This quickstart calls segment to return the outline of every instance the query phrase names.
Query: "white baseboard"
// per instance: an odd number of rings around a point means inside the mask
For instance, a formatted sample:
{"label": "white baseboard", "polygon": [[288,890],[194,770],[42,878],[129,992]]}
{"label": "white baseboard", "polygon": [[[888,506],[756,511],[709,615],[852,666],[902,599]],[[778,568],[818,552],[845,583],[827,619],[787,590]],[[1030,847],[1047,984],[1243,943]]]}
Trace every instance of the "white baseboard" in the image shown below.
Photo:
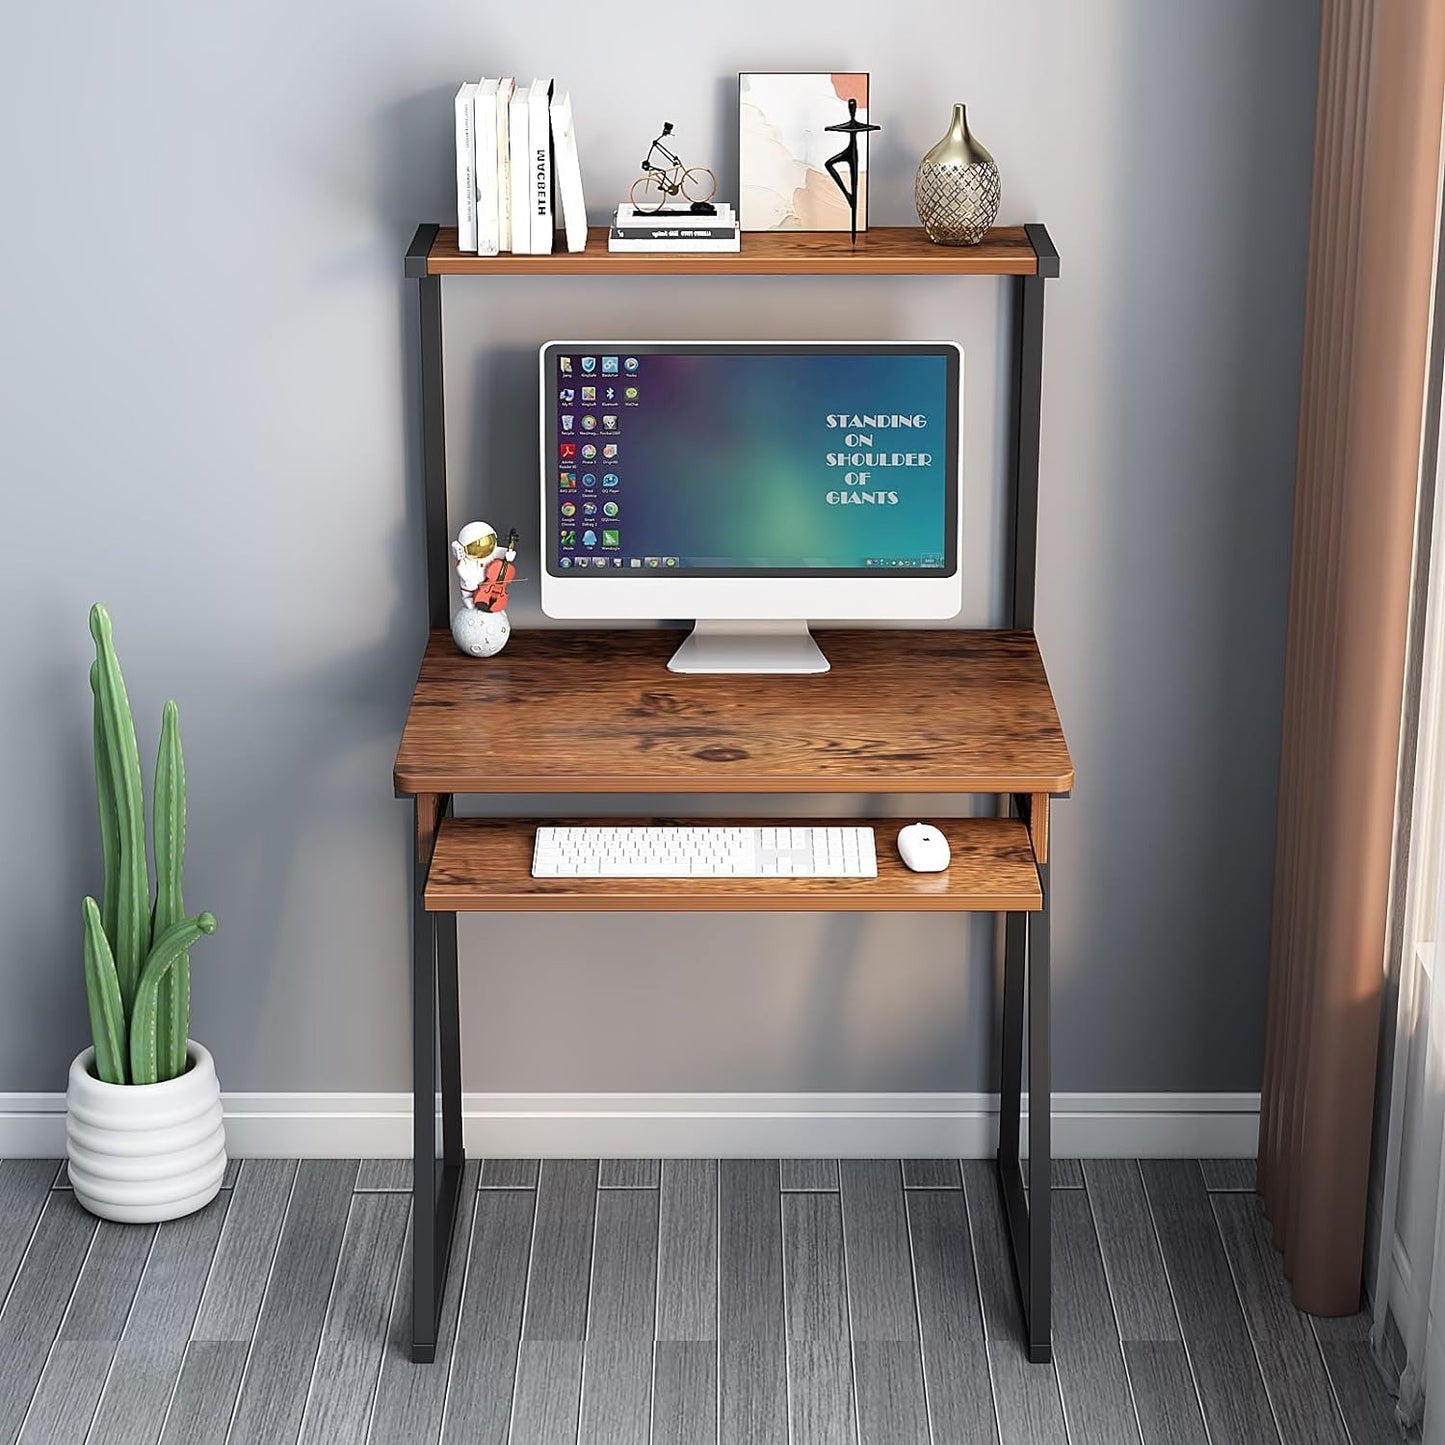
{"label": "white baseboard", "polygon": [[[997,1094],[641,1094],[467,1094],[463,1099],[465,1148],[474,1155],[500,1157],[988,1157],[997,1149]],[[1053,1099],[1052,1151],[1056,1157],[1244,1157],[1256,1154],[1260,1095],[1256,1094],[1056,1094]],[[411,1154],[411,1095],[230,1093],[224,1096],[228,1150],[235,1156],[400,1157]],[[60,1094],[0,1094],[0,1157],[49,1157],[64,1154],[64,1096]]]}

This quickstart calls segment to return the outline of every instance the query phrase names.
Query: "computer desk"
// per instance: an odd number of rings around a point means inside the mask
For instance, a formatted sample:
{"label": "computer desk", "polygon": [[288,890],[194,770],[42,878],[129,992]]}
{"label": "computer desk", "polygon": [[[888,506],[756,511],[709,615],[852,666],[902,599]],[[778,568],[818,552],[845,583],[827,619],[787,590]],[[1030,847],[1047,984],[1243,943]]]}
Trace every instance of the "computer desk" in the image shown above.
{"label": "computer desk", "polygon": [[[395,789],[415,800],[413,933],[415,1158],[413,1358],[431,1359],[463,1174],[457,924],[458,912],[579,911],[893,911],[998,912],[1006,915],[999,1168],[1031,1359],[1049,1358],[1049,1211],[1050,1111],[1048,869],[1050,797],[1072,788],[1073,770],[1034,635],[1023,631],[822,631],[818,635],[833,671],[812,676],[681,676],[665,670],[679,634],[654,630],[517,631],[499,656],[481,663],[458,653],[448,632],[431,632],[395,765]],[[874,879],[533,879],[530,871],[535,825],[564,818],[576,795],[706,794],[792,795],[985,794],[1011,798],[1010,815],[937,820],[952,846],[952,866],[943,874],[913,874],[902,866],[892,840],[898,823],[878,822],[878,878]],[[558,800],[540,819],[455,817],[450,803],[457,794],[535,794]],[[1028,1199],[1020,1166],[1024,1014],[1028,1020]],[[442,1106],[442,1158],[435,1158],[438,1039]],[[778,810],[785,821],[807,821],[799,812]]]}
{"label": "computer desk", "polygon": [[[1073,769],[1032,628],[1034,620],[1045,279],[1059,276],[1059,256],[1043,224],[995,228],[975,247],[933,246],[918,227],[872,227],[851,243],[846,233],[775,232],[747,235],[740,253],[609,254],[606,228],[592,228],[583,251],[485,257],[459,252],[455,228],[421,224],[407,251],[404,273],[418,284],[423,526],[430,634],[394,770],[396,792],[414,799],[412,943],[414,1110],[413,1359],[433,1360],[462,1179],[461,1066],[456,915],[461,911],[993,911],[1005,916],[998,1172],[1030,1360],[1048,1361],[1050,1345],[1049,801],[1073,788]],[[442,330],[442,277],[495,277],[512,283],[560,274],[614,279],[688,275],[722,286],[735,277],[873,277],[1000,278],[1012,289],[1011,341],[1007,349],[1009,530],[1004,556],[1008,631],[828,631],[818,634],[833,671],[806,677],[685,677],[665,671],[680,635],[667,631],[517,631],[499,657],[477,661],[455,651],[448,628],[453,592],[449,552]],[[454,817],[454,794],[572,796],[580,794],[995,795],[1003,816],[936,821],[950,840],[953,862],[945,875],[911,875],[897,859],[889,825],[879,827],[878,879],[531,879],[533,821]],[[1020,1162],[1024,1028],[1028,1027],[1028,1197]],[[436,1157],[438,1065],[440,1069],[442,1154]]]}

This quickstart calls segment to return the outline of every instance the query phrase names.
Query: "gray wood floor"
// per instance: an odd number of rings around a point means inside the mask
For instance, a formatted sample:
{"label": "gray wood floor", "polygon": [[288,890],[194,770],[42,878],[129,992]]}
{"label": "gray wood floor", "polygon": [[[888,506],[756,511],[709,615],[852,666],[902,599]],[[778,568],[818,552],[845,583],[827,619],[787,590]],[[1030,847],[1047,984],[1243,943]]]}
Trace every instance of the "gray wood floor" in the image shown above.
{"label": "gray wood floor", "polygon": [[1391,1404],[1369,1361],[1365,1317],[1319,1321],[1294,1311],[1244,1161],[1061,1161],[1055,1166],[1054,1365],[1026,1364],[991,1166],[951,1160],[490,1160],[470,1165],[436,1364],[413,1367],[405,1354],[409,1289],[409,1164],[392,1161],[246,1160],[207,1211],[159,1228],[98,1223],[78,1208],[54,1160],[0,1163],[0,1441],[103,1442],[433,1441],[843,1445],[973,1442],[1372,1442],[1392,1439]]}

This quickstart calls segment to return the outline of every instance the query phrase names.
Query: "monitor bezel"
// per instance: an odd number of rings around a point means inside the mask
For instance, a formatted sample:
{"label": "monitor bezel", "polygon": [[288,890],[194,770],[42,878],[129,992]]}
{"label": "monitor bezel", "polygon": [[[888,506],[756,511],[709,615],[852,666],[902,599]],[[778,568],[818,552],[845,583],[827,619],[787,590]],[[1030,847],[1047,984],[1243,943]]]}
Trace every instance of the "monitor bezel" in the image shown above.
{"label": "monitor bezel", "polygon": [[[585,338],[548,340],[539,347],[539,467],[542,611],[552,619],[631,618],[763,619],[794,618],[821,620],[948,619],[961,609],[961,492],[963,352],[957,342],[878,340],[817,341],[709,340],[629,340]],[[873,569],[733,569],[641,572],[619,569],[580,571],[559,568],[552,484],[560,432],[551,388],[556,385],[554,358],[562,352],[712,354],[732,350],[763,354],[897,354],[942,356],[947,362],[946,474],[950,480],[946,497],[945,562],[943,568],[884,571]]]}

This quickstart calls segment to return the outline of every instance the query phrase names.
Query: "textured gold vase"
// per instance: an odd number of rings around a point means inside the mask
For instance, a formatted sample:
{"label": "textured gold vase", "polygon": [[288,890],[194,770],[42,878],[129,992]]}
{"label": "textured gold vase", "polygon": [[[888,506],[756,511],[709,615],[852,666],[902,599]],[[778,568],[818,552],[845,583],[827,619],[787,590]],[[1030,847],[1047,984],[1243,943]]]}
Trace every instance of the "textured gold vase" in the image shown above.
{"label": "textured gold vase", "polygon": [[976,245],[994,223],[1001,202],[1001,184],[998,169],[989,151],[977,141],[969,130],[965,104],[955,103],[949,131],[927,153],[918,167],[915,184],[915,202],[920,221],[930,241],[948,245]]}

